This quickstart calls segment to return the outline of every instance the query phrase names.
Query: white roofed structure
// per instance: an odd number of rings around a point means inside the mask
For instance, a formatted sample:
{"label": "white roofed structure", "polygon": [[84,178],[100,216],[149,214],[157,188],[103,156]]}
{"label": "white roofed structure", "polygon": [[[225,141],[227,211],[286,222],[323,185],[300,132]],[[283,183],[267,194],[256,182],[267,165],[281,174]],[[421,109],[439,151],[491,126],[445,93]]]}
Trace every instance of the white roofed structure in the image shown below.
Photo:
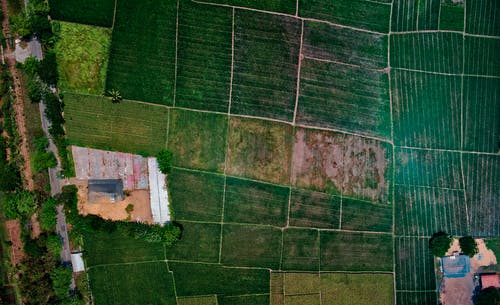
{"label": "white roofed structure", "polygon": [[71,260],[73,271],[74,273],[83,271],[85,270],[84,263],[83,259],[82,252],[78,252],[76,253],[72,253],[71,256]]}
{"label": "white roofed structure", "polygon": [[170,221],[170,213],[168,205],[169,201],[168,194],[166,186],[166,176],[158,169],[157,159],[152,157],[148,159],[149,178],[150,196],[150,202],[153,219],[154,219],[156,223],[163,224]]}

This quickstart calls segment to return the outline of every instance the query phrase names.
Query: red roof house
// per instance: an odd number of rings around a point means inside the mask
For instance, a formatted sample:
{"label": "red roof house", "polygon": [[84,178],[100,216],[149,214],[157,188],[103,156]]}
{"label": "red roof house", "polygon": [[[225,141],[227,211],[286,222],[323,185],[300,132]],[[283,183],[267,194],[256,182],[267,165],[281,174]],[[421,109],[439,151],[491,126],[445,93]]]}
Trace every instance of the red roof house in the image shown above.
{"label": "red roof house", "polygon": [[482,289],[484,289],[490,287],[500,288],[500,275],[498,274],[483,274],[481,275],[481,279]]}

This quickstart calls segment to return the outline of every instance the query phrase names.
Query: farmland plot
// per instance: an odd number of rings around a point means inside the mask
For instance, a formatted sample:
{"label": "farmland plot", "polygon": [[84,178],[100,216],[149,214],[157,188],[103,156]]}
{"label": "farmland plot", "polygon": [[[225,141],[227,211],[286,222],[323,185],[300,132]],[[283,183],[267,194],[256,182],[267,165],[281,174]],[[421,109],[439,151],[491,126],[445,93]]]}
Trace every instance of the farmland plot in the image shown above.
{"label": "farmland plot", "polygon": [[279,267],[281,253],[282,231],[274,227],[266,226],[223,224],[223,231],[221,263],[228,266],[260,267],[267,268],[278,269]]}
{"label": "farmland plot", "polygon": [[393,266],[392,235],[387,235],[364,233],[342,232],[334,232],[320,231],[321,245],[321,271],[392,271]]}
{"label": "farmland plot", "polygon": [[466,36],[465,39],[465,73],[470,74],[494,76],[500,76],[500,58],[498,55],[498,50],[500,50],[500,39],[496,39]]}
{"label": "farmland plot", "polygon": [[227,132],[228,116],[212,113],[190,111],[175,109],[171,112],[170,123],[170,127],[168,141],[169,150],[173,152],[173,165],[181,167],[199,169],[216,172],[223,172],[224,168]]}
{"label": "farmland plot", "polygon": [[84,95],[65,93],[64,95],[66,128],[69,141],[74,144],[108,150],[112,150],[124,152],[147,154],[155,154],[165,147],[167,134],[169,109],[150,105],[136,103],[125,100],[118,104],[113,104],[110,99],[100,96]]}
{"label": "farmland plot", "polygon": [[217,305],[269,305],[270,300],[269,299],[269,295],[246,295],[242,296],[218,296],[217,301],[218,299],[218,301]]}
{"label": "farmland plot", "polygon": [[390,189],[392,150],[388,144],[378,141],[355,136],[323,131],[298,128],[296,132],[292,176],[292,184],[298,187],[337,194],[383,203],[390,202]]}
{"label": "farmland plot", "polygon": [[464,156],[464,173],[468,203],[470,230],[471,234],[478,236],[496,236],[500,235],[500,156],[475,155],[468,154]]}
{"label": "farmland plot", "polygon": [[113,19],[115,0],[88,0],[84,1],[78,0],[49,0],[50,14],[52,19],[100,26],[107,27],[111,27],[113,23]]}
{"label": "farmland plot", "polygon": [[340,211],[340,196],[336,196],[323,193],[296,189],[292,189],[290,203],[289,225],[293,226],[304,227],[325,228],[334,229],[339,227]]}
{"label": "farmland plot", "polygon": [[217,224],[183,222],[182,238],[171,247],[166,250],[167,258],[173,260],[177,260],[197,262],[206,262],[217,263],[219,256],[219,247],[220,241],[221,225]]}
{"label": "farmland plot", "polygon": [[433,187],[456,189],[464,189],[461,172],[460,153],[442,151],[395,148],[395,183],[399,185]]}
{"label": "farmland plot", "polygon": [[232,9],[200,4],[189,1],[180,1],[179,16],[178,58],[176,90],[176,106],[190,108],[224,112],[228,111],[230,85],[232,52]]}
{"label": "farmland plot", "polygon": [[464,77],[464,86],[463,90],[464,94],[464,119],[463,123],[464,137],[464,142],[463,149],[473,151],[494,153],[499,151],[498,143],[500,138],[500,106],[500,80],[496,79],[477,77]]}
{"label": "farmland plot", "polygon": [[318,22],[306,21],[304,24],[303,51],[305,56],[324,60],[356,65],[364,68],[379,69],[383,69],[388,66],[387,59],[387,35],[368,33],[347,28],[340,27]]}
{"label": "farmland plot", "polygon": [[429,291],[425,292],[425,291],[420,292],[402,291],[398,291],[396,295],[397,295],[397,305],[420,305],[437,304],[438,300],[438,293],[435,291]]}
{"label": "farmland plot", "polygon": [[289,192],[289,188],[274,185],[228,177],[227,179],[225,204],[224,205],[224,223],[248,223],[279,226],[285,227],[288,212]]}
{"label": "farmland plot", "polygon": [[181,297],[177,298],[177,305],[218,305],[217,302],[217,298],[214,294],[214,296],[202,296],[196,297],[198,296],[192,297]]}
{"label": "farmland plot", "polygon": [[392,205],[382,204],[373,204],[369,202],[362,201],[349,198],[343,196],[342,201],[341,229],[347,230],[351,230],[385,232],[392,232]]}
{"label": "farmland plot", "polygon": [[447,30],[464,31],[464,3],[455,3],[454,4],[452,0],[448,0],[441,3],[439,22],[439,30]]}
{"label": "farmland plot", "polygon": [[261,0],[257,1],[251,0],[203,0],[209,3],[214,3],[233,6],[239,6],[247,8],[283,13],[288,14],[295,14],[296,8],[296,0]]}
{"label": "farmland plot", "polygon": [[393,5],[393,9],[392,16],[393,14],[391,29],[392,32],[410,31],[425,30],[437,30],[438,26],[438,22],[440,5],[441,0],[395,0]]}
{"label": "farmland plot", "polygon": [[241,176],[284,185],[288,185],[290,177],[290,164],[292,156],[293,138],[292,127],[289,125],[268,121],[231,117],[230,122],[229,138],[228,142],[227,173],[236,176]]}
{"label": "farmland plot", "polygon": [[302,63],[301,70],[300,93],[296,122],[300,124],[305,124],[311,126],[326,127],[384,138],[390,138],[390,106],[387,74],[348,66],[305,59]]}
{"label": "farmland plot", "polygon": [[465,235],[467,232],[467,209],[463,191],[459,190],[441,189],[435,188],[408,186],[396,186],[395,202],[396,208],[395,210],[396,234],[400,235],[429,236],[436,232],[441,231],[456,235]]}
{"label": "farmland plot", "polygon": [[114,89],[119,90],[124,97],[129,99],[169,105],[173,104],[175,72],[177,2],[173,0],[164,1],[118,0],[115,25],[113,31],[110,60],[108,67],[106,90]]}
{"label": "farmland plot", "polygon": [[340,0],[336,1],[324,0],[299,0],[299,16],[319,20],[324,20],[333,23],[383,33],[389,33],[390,8],[391,9],[390,1],[383,0],[377,1],[349,0]]}
{"label": "farmland plot", "polygon": [[281,270],[292,270],[315,271],[319,271],[320,251],[320,236],[319,231],[310,229],[300,229],[288,228],[283,231],[283,253],[282,257]]}
{"label": "farmland plot", "polygon": [[423,33],[396,35],[391,35],[390,39],[391,47],[390,57],[391,67],[396,68],[400,68],[413,69],[434,72],[451,73],[462,74],[463,40],[463,35],[456,33],[440,32],[438,33]]}
{"label": "farmland plot", "polygon": [[436,283],[434,269],[434,259],[428,249],[428,238],[397,237],[395,240],[395,247],[396,251],[395,255],[396,263],[396,290],[416,290],[420,291],[425,290],[436,290]]}
{"label": "farmland plot", "polygon": [[155,304],[172,305],[176,304],[176,300],[172,275],[168,271],[166,263],[162,262],[155,262],[153,263],[127,264],[103,266],[95,267],[89,270],[90,286],[92,289],[92,295],[95,303],[106,305],[137,304]]}
{"label": "farmland plot", "polygon": [[182,222],[184,220],[199,221],[218,222],[221,220],[223,195],[224,189],[224,177],[219,175],[182,170],[176,168],[168,175],[170,195],[172,199],[172,206],[175,213],[175,219]]}
{"label": "farmland plot", "polygon": [[301,24],[297,19],[241,10],[236,10],[235,23],[234,75],[233,79],[231,113],[278,119],[292,122],[295,102],[301,31]]}
{"label": "farmland plot", "polygon": [[253,294],[265,294],[269,293],[270,274],[269,270],[245,268],[246,269],[224,267],[219,265],[187,263],[179,263],[169,262],[169,268],[173,272],[178,296],[202,296],[218,294],[219,295],[233,296]]}
{"label": "farmland plot", "polygon": [[466,1],[466,10],[467,14],[466,18],[467,22],[465,29],[466,33],[494,36],[500,36],[500,3],[495,0],[477,0],[473,1]]}
{"label": "farmland plot", "polygon": [[438,75],[425,73],[394,70],[392,75],[394,135],[394,141],[395,145],[429,148],[454,149],[459,150],[461,146],[460,118],[461,114],[461,78],[457,76]]}

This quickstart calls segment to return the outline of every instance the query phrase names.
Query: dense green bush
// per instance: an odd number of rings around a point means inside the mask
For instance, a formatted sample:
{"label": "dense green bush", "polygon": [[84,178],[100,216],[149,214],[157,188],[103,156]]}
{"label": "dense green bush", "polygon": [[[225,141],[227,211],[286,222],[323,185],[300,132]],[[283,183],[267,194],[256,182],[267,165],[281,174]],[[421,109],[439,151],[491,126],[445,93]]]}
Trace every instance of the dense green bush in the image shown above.
{"label": "dense green bush", "polygon": [[6,193],[3,200],[2,209],[5,216],[9,219],[13,219],[21,217],[28,217],[32,215],[36,211],[37,207],[37,200],[36,195],[32,192],[24,190],[22,190],[12,193]]}
{"label": "dense green bush", "polygon": [[52,152],[46,150],[49,144],[48,139],[43,135],[42,137],[35,139],[35,150],[32,155],[31,164],[33,170],[35,174],[57,166],[57,160]]}
{"label": "dense green bush", "polygon": [[158,165],[160,170],[163,174],[168,174],[171,172],[172,166],[172,152],[171,152],[167,150],[163,150],[158,153],[157,158]]}
{"label": "dense green bush", "polygon": [[51,272],[50,277],[52,281],[52,285],[56,295],[59,299],[63,299],[68,297],[69,287],[71,283],[72,277],[72,270],[68,268],[60,266],[56,268]]}
{"label": "dense green bush", "polygon": [[478,253],[478,248],[476,243],[473,237],[469,236],[464,236],[459,239],[459,242],[462,253],[471,257]]}
{"label": "dense green bush", "polygon": [[40,223],[41,228],[46,231],[54,231],[56,227],[57,217],[56,202],[54,198],[48,198],[44,203],[43,201],[42,205],[38,219]]}
{"label": "dense green bush", "polygon": [[474,304],[477,305],[496,305],[500,304],[500,289],[498,289],[494,287],[489,287],[487,288],[482,290],[478,292],[477,296],[475,298]]}
{"label": "dense green bush", "polygon": [[450,247],[450,246],[452,242],[452,236],[444,232],[438,232],[433,234],[433,235],[429,241],[429,249],[431,253],[435,256],[440,257],[444,256]]}

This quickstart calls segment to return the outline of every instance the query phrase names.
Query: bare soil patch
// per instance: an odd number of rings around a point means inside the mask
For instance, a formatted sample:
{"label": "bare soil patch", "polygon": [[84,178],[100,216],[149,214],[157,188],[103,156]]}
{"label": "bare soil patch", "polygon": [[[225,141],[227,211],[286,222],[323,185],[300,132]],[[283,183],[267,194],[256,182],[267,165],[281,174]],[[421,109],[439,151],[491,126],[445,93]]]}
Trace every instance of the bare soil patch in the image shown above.
{"label": "bare soil patch", "polygon": [[20,262],[21,262],[24,257],[23,244],[21,237],[21,228],[20,223],[18,219],[14,220],[9,220],[5,222],[8,234],[9,240],[11,243],[10,249],[11,261],[12,265],[15,266]]}
{"label": "bare soil patch", "polygon": [[41,233],[41,231],[40,224],[37,218],[37,213],[36,213],[32,215],[30,219],[31,229],[31,238],[34,239],[39,237]]}
{"label": "bare soil patch", "polygon": [[[464,278],[452,278],[444,279],[441,289],[440,301],[444,305],[473,305],[472,298],[473,292],[475,288],[474,275],[482,267],[498,263],[495,255],[492,250],[487,249],[483,239],[475,239],[478,246],[479,253],[470,259],[471,270]],[[461,252],[458,239],[454,239],[453,243],[446,255],[451,255],[455,251]]]}
{"label": "bare soil patch", "polygon": [[293,185],[336,194],[341,193],[347,196],[351,196],[384,203],[389,202],[389,182],[386,178],[390,161],[389,151],[379,141],[331,132],[305,129],[298,129],[295,136],[295,144],[293,160],[292,181]]}
{"label": "bare soil patch", "polygon": [[78,210],[83,215],[89,215],[87,214],[97,215],[105,219],[114,220],[126,220],[129,216],[125,209],[131,203],[134,207],[133,211],[130,214],[130,220],[133,221],[149,223],[154,223],[151,210],[149,193],[148,190],[136,190],[130,191],[130,195],[126,196],[124,200],[116,203],[112,203],[106,198],[103,199],[94,203],[88,203],[88,184],[86,180],[71,179],[71,183],[76,185],[78,188],[78,195],[79,199],[78,204]]}

